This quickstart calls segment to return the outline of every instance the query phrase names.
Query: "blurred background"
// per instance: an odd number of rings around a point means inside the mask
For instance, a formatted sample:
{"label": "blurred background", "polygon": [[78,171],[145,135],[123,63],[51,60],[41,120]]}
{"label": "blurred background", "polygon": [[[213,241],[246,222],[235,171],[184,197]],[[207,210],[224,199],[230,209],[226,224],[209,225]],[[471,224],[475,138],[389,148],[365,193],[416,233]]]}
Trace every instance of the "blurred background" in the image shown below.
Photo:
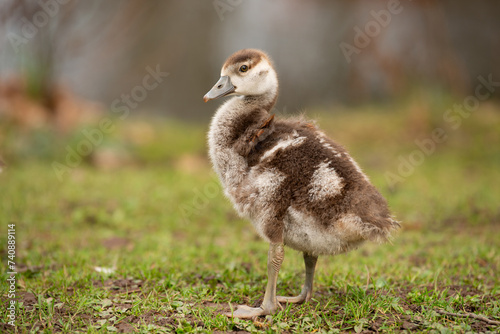
{"label": "blurred background", "polygon": [[[210,118],[221,101],[203,104],[202,97],[218,79],[221,65],[232,52],[242,48],[260,48],[269,53],[276,65],[280,80],[280,95],[275,112],[285,115],[303,113],[320,120],[320,125],[334,138],[346,145],[384,192],[393,193],[410,187],[410,181],[421,184],[419,177],[429,180],[427,172],[437,175],[435,162],[457,168],[456,180],[468,175],[485,175],[498,165],[500,73],[500,2],[493,0],[479,1],[322,1],[274,0],[152,1],[1,0],[0,6],[0,157],[7,166],[19,167],[33,163],[47,167],[44,174],[64,181],[81,169],[116,170],[127,167],[157,166],[174,170],[209,173],[205,136]],[[474,195],[465,191],[461,201],[485,204],[482,200],[470,200]],[[444,130],[443,140],[438,142],[432,135],[437,128]],[[498,205],[489,209],[488,219],[499,214]],[[433,193],[422,188],[414,194]],[[433,140],[432,147],[418,145]],[[443,174],[451,170],[441,165]]]}
{"label": "blurred background", "polygon": [[[151,0],[0,0],[0,224],[7,237],[7,224],[15,225],[17,287],[20,298],[18,320],[22,332],[95,332],[91,329],[134,320],[135,327],[171,324],[166,331],[191,332],[195,328],[211,332],[243,329],[219,313],[229,303],[256,305],[266,278],[265,265],[268,245],[260,239],[247,220],[239,218],[224,194],[208,160],[206,138],[210,119],[224,99],[203,103],[203,96],[219,78],[221,65],[230,54],[242,48],[261,48],[274,60],[280,80],[280,96],[273,112],[282,117],[305,114],[333,139],[345,146],[387,200],[395,217],[402,222],[402,231],[391,245],[372,245],[338,258],[322,258],[316,275],[319,303],[302,308],[308,312],[326,311],[305,317],[286,311],[277,320],[300,324],[299,332],[354,331],[390,327],[371,327],[374,320],[399,330],[484,332],[494,327],[470,327],[471,318],[437,318],[437,308],[461,313],[470,311],[498,320],[500,227],[500,1],[428,0],[223,0],[195,1]],[[302,283],[302,256],[289,251],[280,278],[280,294],[292,294]],[[0,237],[0,257],[7,263],[12,241]],[[7,280],[1,282],[0,304],[7,305]],[[161,331],[159,327],[146,327],[142,332]],[[321,328],[305,327],[322,320]],[[452,327],[461,319],[468,326]]]}
{"label": "blurred background", "polygon": [[[50,110],[58,107],[58,95],[72,94],[89,102],[100,102],[105,109],[109,109],[113,100],[140,83],[146,72],[146,67],[158,67],[171,75],[160,87],[149,92],[138,108],[162,115],[203,122],[207,121],[214,109],[213,105],[203,105],[201,98],[217,79],[221,65],[227,56],[238,49],[250,47],[266,50],[273,58],[278,69],[282,89],[278,108],[292,110],[313,107],[389,100],[422,86],[433,91],[440,90],[460,96],[472,93],[479,75],[492,74],[494,78],[500,78],[500,37],[500,4],[494,0],[476,2],[464,1],[308,1],[220,0],[200,2],[178,1],[101,1],[47,0],[43,1],[3,0],[1,4],[0,67],[3,113],[13,90],[23,90],[27,98],[38,100]],[[368,43],[359,37],[360,44],[356,46],[357,28],[368,34]],[[374,13],[390,12],[389,18]],[[391,14],[388,4],[397,4]],[[355,53],[345,43],[358,48]]]}

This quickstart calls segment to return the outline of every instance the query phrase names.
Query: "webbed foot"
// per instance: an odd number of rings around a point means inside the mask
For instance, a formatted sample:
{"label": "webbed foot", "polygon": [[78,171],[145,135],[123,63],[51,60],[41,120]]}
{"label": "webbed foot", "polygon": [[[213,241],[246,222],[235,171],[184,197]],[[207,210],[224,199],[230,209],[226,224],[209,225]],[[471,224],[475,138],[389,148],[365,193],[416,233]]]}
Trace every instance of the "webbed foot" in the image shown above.
{"label": "webbed foot", "polygon": [[304,289],[298,296],[290,297],[281,296],[277,296],[277,298],[278,302],[283,303],[302,304],[300,303],[308,302],[311,298],[312,292],[313,291]]}
{"label": "webbed foot", "polygon": [[241,305],[237,307],[237,309],[233,312],[224,314],[228,317],[231,317],[243,319],[250,319],[255,317],[267,315],[272,314],[276,311],[275,310],[269,309],[265,310],[264,308],[260,307],[255,308],[247,306],[248,305]]}
{"label": "webbed foot", "polygon": [[257,308],[253,308],[245,305],[241,305],[233,312],[224,314],[229,317],[245,319],[249,319],[261,316],[274,314],[281,307],[276,298],[276,283],[279,270],[284,257],[284,245],[281,243],[271,243],[268,254],[268,280],[263,301],[261,306]]}

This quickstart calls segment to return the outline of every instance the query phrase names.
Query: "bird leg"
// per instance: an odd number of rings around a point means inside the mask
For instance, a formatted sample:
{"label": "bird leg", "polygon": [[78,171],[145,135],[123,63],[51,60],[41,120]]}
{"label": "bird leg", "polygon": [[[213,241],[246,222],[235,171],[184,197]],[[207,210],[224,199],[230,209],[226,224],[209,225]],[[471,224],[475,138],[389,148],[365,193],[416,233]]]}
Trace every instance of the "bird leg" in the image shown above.
{"label": "bird leg", "polygon": [[313,282],[317,257],[308,254],[304,252],[303,254],[306,274],[305,283],[300,294],[294,297],[288,297],[278,296],[277,299],[279,302],[288,303],[301,303],[306,302],[310,300],[312,296],[313,286]]}
{"label": "bird leg", "polygon": [[278,302],[276,296],[276,285],[279,271],[284,258],[284,246],[280,243],[271,243],[269,248],[267,265],[268,271],[268,280],[263,302],[260,307],[254,308],[244,305],[238,306],[237,310],[230,313],[226,313],[226,316],[245,319],[253,318],[258,316],[267,315],[275,313],[278,308],[282,306]]}

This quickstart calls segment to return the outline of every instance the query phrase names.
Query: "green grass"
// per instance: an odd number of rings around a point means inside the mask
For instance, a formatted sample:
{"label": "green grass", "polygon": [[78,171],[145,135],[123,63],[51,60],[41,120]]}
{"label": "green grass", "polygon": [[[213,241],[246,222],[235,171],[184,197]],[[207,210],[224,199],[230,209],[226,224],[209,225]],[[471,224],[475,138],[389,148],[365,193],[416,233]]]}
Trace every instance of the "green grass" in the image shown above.
{"label": "green grass", "polygon": [[[388,107],[366,107],[334,114],[318,113],[319,125],[349,149],[387,199],[404,228],[391,244],[381,245],[368,244],[353,252],[335,257],[322,257],[318,260],[314,299],[306,305],[287,305],[274,316],[250,321],[228,319],[221,314],[238,304],[260,305],[265,287],[267,244],[258,238],[250,223],[238,218],[223,194],[206,159],[204,135],[207,128],[163,120],[136,120],[123,123],[95,150],[115,148],[129,156],[119,167],[111,168],[99,165],[91,156],[60,181],[51,167],[51,161],[64,159],[66,144],[82,140],[79,131],[59,137],[41,129],[20,137],[12,125],[3,125],[0,137],[3,156],[9,166],[0,176],[1,236],[6,235],[9,222],[16,225],[16,294],[18,298],[16,325],[19,332],[75,332],[98,333],[122,331],[137,332],[222,332],[233,331],[294,333],[299,332],[430,332],[441,333],[498,331],[499,327],[477,319],[446,315],[439,312],[472,313],[500,322],[500,206],[498,165],[500,161],[500,108],[485,104],[456,130],[449,130],[449,138],[402,182],[391,186],[387,184],[384,173],[397,170],[398,156],[406,157],[415,149],[414,138],[425,138],[436,127],[447,127],[440,117],[441,104],[426,106],[409,102],[393,107],[399,112],[387,112]],[[285,261],[279,275],[278,294],[289,295],[299,293],[304,278],[302,255],[286,248]],[[4,236],[0,240],[3,277],[7,278],[7,241]],[[5,310],[9,301],[7,280],[1,279],[1,300]],[[114,269],[108,274],[95,271],[97,267]],[[7,313],[0,312],[1,322],[8,322]],[[2,324],[1,330],[14,332],[13,328]]]}

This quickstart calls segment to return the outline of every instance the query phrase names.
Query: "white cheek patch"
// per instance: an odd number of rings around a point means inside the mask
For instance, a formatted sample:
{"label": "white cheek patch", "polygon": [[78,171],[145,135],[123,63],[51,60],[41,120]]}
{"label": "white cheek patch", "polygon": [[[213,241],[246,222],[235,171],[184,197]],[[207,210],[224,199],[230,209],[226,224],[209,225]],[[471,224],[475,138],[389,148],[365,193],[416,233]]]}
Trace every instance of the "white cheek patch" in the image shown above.
{"label": "white cheek patch", "polygon": [[263,60],[257,64],[251,68],[250,68],[248,72],[242,76],[234,75],[230,78],[233,79],[234,76],[234,82],[233,84],[237,87],[236,92],[240,94],[247,95],[259,95],[263,94],[267,92],[275,91],[277,86],[277,82],[275,76],[271,74],[271,65],[267,61]]}
{"label": "white cheek patch", "polygon": [[335,169],[329,167],[329,162],[324,162],[319,164],[317,168],[313,174],[310,185],[309,195],[312,201],[323,200],[329,197],[330,198],[334,197],[340,194],[343,187],[343,179],[336,173]]}

